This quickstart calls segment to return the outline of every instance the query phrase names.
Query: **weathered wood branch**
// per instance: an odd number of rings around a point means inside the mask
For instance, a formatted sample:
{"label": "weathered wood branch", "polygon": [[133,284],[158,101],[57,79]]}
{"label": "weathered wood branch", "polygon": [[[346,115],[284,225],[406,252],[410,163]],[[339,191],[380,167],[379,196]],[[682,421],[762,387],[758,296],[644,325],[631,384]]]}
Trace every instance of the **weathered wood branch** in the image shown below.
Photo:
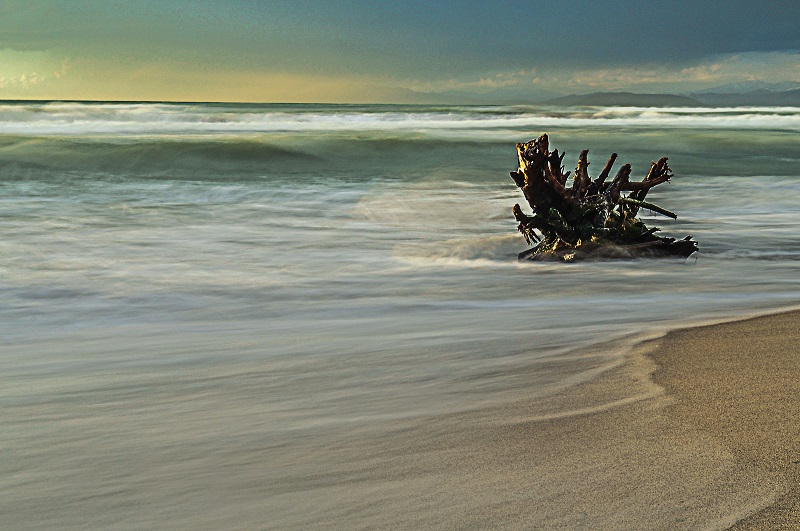
{"label": "weathered wood branch", "polygon": [[[677,215],[674,213],[656,205],[648,202],[640,201],[629,196],[620,198],[620,203],[633,206],[637,208],[644,208],[664,215],[673,219],[677,219]],[[634,213],[633,209],[628,212]]]}
{"label": "weathered wood branch", "polygon": [[600,174],[596,179],[595,184],[598,188],[603,185],[605,181],[608,177],[615,161],[618,156],[617,153],[612,153],[609,159]]}
{"label": "weathered wood branch", "polygon": [[573,183],[572,190],[574,196],[579,197],[584,196],[586,191],[588,191],[591,181],[588,174],[588,150],[583,150],[580,154],[576,168],[573,177]]}

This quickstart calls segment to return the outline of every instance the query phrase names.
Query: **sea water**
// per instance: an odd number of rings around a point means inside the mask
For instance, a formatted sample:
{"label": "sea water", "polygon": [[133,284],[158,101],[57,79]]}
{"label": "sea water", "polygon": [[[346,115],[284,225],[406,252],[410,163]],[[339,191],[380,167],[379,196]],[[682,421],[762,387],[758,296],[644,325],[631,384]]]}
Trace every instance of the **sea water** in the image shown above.
{"label": "sea water", "polygon": [[[0,382],[0,521],[6,527],[195,525],[199,520],[230,528],[245,514],[267,527],[302,522],[299,500],[313,492],[307,469],[323,470],[342,433],[387,434],[397,422],[474,410],[568,388],[614,363],[616,353],[581,355],[586,346],[703,320],[725,318],[796,305],[800,299],[800,108],[604,108],[107,103],[9,102],[0,104]],[[507,173],[516,168],[516,145],[546,131],[571,170],[581,150],[589,148],[590,174],[595,177],[612,151],[632,165],[634,178],[645,175],[652,160],[667,155],[676,177],[651,191],[647,200],[679,213],[676,221],[643,211],[643,221],[674,237],[694,236],[701,250],[687,260],[600,261],[566,265],[516,261],[526,246],[510,210],[524,199]]]}

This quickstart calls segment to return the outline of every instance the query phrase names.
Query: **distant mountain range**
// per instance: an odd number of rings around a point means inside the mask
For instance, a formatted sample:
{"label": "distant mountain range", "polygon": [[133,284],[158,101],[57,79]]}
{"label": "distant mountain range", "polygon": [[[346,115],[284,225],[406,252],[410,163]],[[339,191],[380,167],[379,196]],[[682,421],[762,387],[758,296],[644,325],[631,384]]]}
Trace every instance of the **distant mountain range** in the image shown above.
{"label": "distant mountain range", "polygon": [[722,107],[729,106],[800,106],[800,88],[790,90],[776,91],[764,89],[759,89],[743,93],[694,93],[689,96],[705,105]]}
{"label": "distant mountain range", "polygon": [[710,107],[759,106],[800,106],[800,83],[794,82],[770,83],[755,81],[728,84],[688,93],[676,94],[663,93],[659,94],[624,92],[600,92],[566,95],[529,86],[514,86],[501,88],[483,93],[476,93],[465,91],[424,92],[394,87],[384,87],[383,91],[390,100],[412,103],[427,104],[501,105],[532,104],[539,104],[565,106],[624,106],[647,107]]}
{"label": "distant mountain range", "polygon": [[642,94],[627,92],[599,92],[582,95],[573,95],[547,100],[544,104],[570,106],[626,106],[649,107],[700,107],[704,106],[721,107],[746,106],[800,106],[800,87],[795,89],[776,91],[765,89],[757,89],[742,93],[726,92],[698,92],[685,95],[661,94]]}
{"label": "distant mountain range", "polygon": [[693,94],[742,94],[764,90],[772,92],[779,92],[800,89],[800,83],[790,81],[775,83],[769,83],[761,81],[746,81],[744,82],[735,82],[702,90],[694,91]]}

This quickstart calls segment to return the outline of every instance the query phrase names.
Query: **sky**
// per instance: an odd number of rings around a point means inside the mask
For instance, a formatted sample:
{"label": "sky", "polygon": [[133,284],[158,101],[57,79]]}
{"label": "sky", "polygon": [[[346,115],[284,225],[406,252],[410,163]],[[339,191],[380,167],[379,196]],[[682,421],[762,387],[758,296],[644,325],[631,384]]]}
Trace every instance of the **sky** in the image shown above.
{"label": "sky", "polygon": [[731,83],[800,81],[800,1],[581,0],[390,0],[0,0],[0,99],[42,99],[277,102],[413,102],[476,98],[482,101],[533,100],[559,95],[603,91],[629,91],[647,93],[683,93]]}

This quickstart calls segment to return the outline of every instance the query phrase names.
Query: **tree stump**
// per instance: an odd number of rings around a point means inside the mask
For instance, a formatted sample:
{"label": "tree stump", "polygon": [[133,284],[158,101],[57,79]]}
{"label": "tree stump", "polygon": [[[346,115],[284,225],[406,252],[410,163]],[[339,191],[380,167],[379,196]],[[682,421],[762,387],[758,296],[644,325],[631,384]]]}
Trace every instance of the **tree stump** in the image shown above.
{"label": "tree stump", "polygon": [[528,216],[517,203],[513,208],[513,214],[519,223],[518,229],[532,247],[518,255],[521,260],[552,260],[568,262],[593,258],[687,257],[699,249],[697,243],[689,236],[680,240],[655,235],[659,228],[648,228],[637,216],[640,209],[647,209],[676,220],[677,215],[659,206],[645,201],[649,189],[668,181],[673,175],[665,157],[653,162],[647,175],[640,181],[630,182],[631,164],[623,165],[612,180],[607,180],[618,154],[612,154],[598,177],[592,181],[588,172],[588,150],[582,150],[569,187],[567,182],[571,172],[565,172],[562,163],[564,156],[556,150],[550,151],[548,134],[543,134],[538,138],[526,143],[517,144],[519,169],[511,172],[511,177],[522,192],[534,214]]}

